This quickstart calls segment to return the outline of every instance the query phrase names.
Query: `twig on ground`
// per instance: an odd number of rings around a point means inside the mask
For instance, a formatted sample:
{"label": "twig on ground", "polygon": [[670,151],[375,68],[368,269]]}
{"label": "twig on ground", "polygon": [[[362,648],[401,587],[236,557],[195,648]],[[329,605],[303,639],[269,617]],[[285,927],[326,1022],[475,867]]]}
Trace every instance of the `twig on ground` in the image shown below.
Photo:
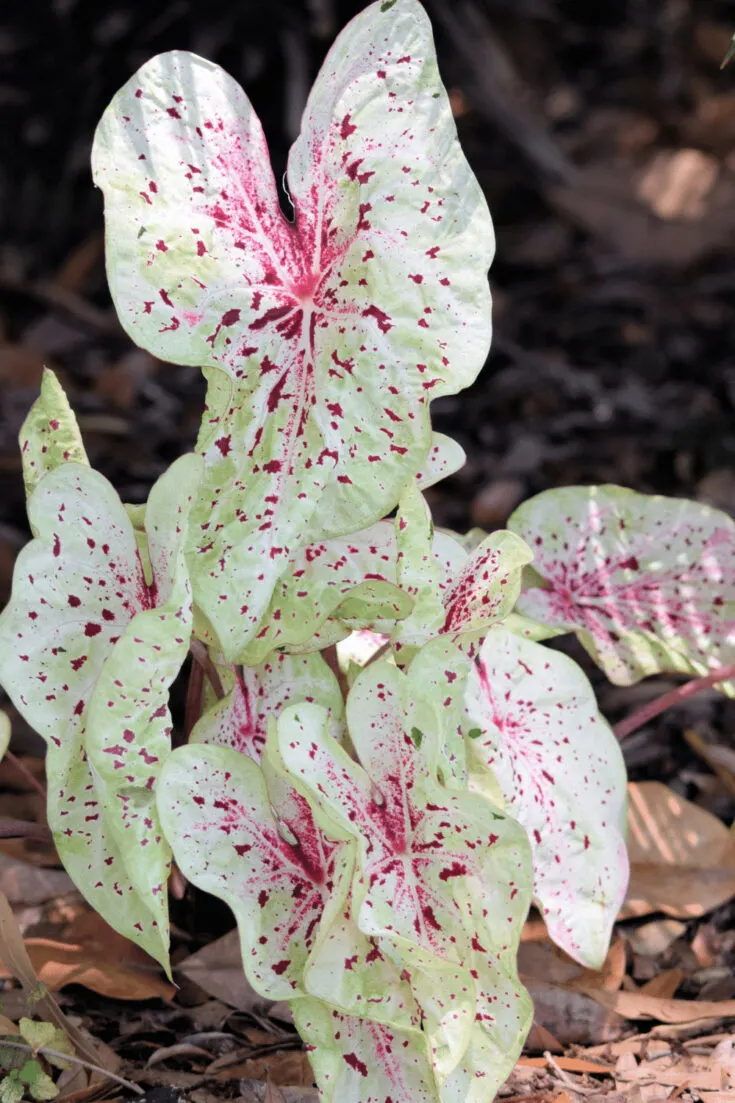
{"label": "twig on ground", "polygon": [[44,1046],[34,1048],[26,1043],[17,1042],[3,1038],[1,1046],[20,1050],[33,1054],[39,1053],[51,1057],[68,1061],[107,1078],[123,1086],[138,1095],[145,1095],[144,1091],[135,1084],[102,1067],[78,1057]]}
{"label": "twig on ground", "polygon": [[599,1087],[589,1088],[579,1084],[561,1068],[549,1051],[545,1051],[543,1056],[552,1071],[561,1082],[571,1091],[584,1095],[599,1094]]}

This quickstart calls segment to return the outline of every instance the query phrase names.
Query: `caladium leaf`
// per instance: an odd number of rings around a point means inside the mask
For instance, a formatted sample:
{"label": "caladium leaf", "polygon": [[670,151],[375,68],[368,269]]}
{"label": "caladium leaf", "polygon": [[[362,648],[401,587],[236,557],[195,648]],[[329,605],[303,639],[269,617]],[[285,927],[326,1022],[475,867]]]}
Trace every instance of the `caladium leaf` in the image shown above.
{"label": "caladium leaf", "polygon": [[[724,513],[699,503],[644,495],[615,486],[568,488],[545,492],[525,503],[512,516],[508,525],[528,542],[534,551],[534,568],[543,583],[523,591],[517,611],[543,624],[577,633],[581,643],[615,684],[630,684],[649,674],[670,670],[704,675],[735,659],[735,522]],[[735,683],[728,683],[726,690],[735,694]]]}
{"label": "caladium leaf", "polygon": [[428,642],[417,652],[407,671],[415,704],[415,724],[423,731],[435,732],[436,769],[440,782],[448,788],[466,790],[468,777],[465,739],[472,727],[466,708],[466,685],[471,669],[471,660],[448,636],[442,635]]}
{"label": "caladium leaf", "polygon": [[[337,627],[337,634],[327,642],[335,642],[345,637],[348,629],[368,628],[377,631],[391,630],[395,621],[407,616],[413,607],[413,598],[398,586],[396,537],[393,522],[380,522],[350,537],[336,538],[305,546],[294,558],[277,586],[261,629],[242,655],[250,665],[257,665],[275,647],[294,648],[306,643],[313,649],[325,646],[325,637],[314,639],[316,633]],[[452,537],[436,532],[433,544],[433,554],[438,564],[442,584],[446,585],[457,564],[464,560],[464,554]],[[326,624],[330,619],[344,622],[335,626]]]}
{"label": "caladium leaf", "polygon": [[168,748],[168,687],[187,649],[192,616],[183,555],[188,511],[201,473],[201,459],[187,455],[175,463],[152,490],[145,521],[154,575],[148,584],[125,508],[108,482],[91,468],[66,462],[42,478],[29,502],[29,519],[38,536],[19,554],[10,602],[0,619],[0,679],[19,711],[47,742],[49,787],[48,818],[60,856],[77,886],[110,924],[166,963],[168,950],[166,877],[170,852],[160,837],[151,792],[159,765]]}
{"label": "caladium leaf", "polygon": [[343,699],[337,679],[320,655],[295,656],[274,652],[260,667],[242,667],[216,664],[221,682],[227,691],[223,699],[213,704],[202,716],[192,730],[189,742],[229,746],[259,762],[268,732],[269,717],[275,718],[284,707],[298,701],[317,702],[329,711],[330,734],[339,740],[342,731]]}
{"label": "caladium leaf", "polygon": [[514,611],[503,619],[503,627],[517,635],[535,642],[541,642],[565,633],[565,629],[541,623]]}
{"label": "caladium leaf", "polygon": [[65,393],[54,372],[44,367],[40,394],[33,404],[21,428],[19,439],[27,501],[42,477],[61,463],[71,462],[89,464],[76,419]]}
{"label": "caladium leaf", "polygon": [[434,956],[452,961],[461,960],[472,939],[463,929],[468,879],[481,884],[487,897],[482,906],[505,931],[528,906],[529,859],[526,838],[517,824],[496,812],[482,796],[469,793],[458,794],[441,789],[432,776],[433,735],[414,728],[408,680],[392,664],[378,661],[359,673],[347,700],[347,719],[350,736],[362,766],[358,765],[326,734],[324,710],[312,704],[285,709],[278,721],[278,747],[284,765],[297,785],[304,786],[344,837],[355,837],[359,844],[358,880],[354,886],[356,922],[364,933],[402,945],[418,947]]}
{"label": "caladium leaf", "polygon": [[475,979],[477,995],[476,1015],[468,1046],[461,1059],[441,1083],[441,1103],[482,1103],[494,1097],[516,1064],[533,1021],[533,1002],[519,981],[515,965],[515,949],[502,953],[486,951],[478,938],[471,957],[471,973]]}
{"label": "caladium leaf", "polygon": [[[440,632],[445,618],[442,600],[442,580],[439,565],[433,553],[434,528],[430,512],[417,484],[406,486],[401,498],[395,524],[397,556],[397,576],[401,587],[413,598],[414,607],[410,615],[396,626],[392,638],[396,653],[405,663],[413,649]],[[462,562],[465,556],[457,545],[458,562]]]}
{"label": "caladium leaf", "polygon": [[315,824],[308,801],[274,776],[275,793],[269,792],[262,770],[251,758],[227,746],[181,746],[169,757],[163,769],[157,791],[159,814],[179,868],[192,883],[225,901],[232,908],[238,923],[244,968],[254,988],[263,996],[277,1000],[303,993],[302,980],[306,960],[327,900],[332,893],[344,902],[348,890],[354,857],[351,846],[330,841]]}
{"label": "caladium leaf", "polygon": [[398,577],[402,587],[414,598],[414,609],[410,616],[397,625],[392,637],[397,652],[405,662],[410,660],[416,649],[433,637],[444,633],[456,640],[469,636],[472,641],[488,631],[492,625],[510,615],[520,592],[523,569],[534,557],[527,545],[513,533],[501,531],[489,535],[467,555],[460,543],[447,534],[441,534],[444,542],[452,540],[455,549],[450,573],[441,578],[431,548],[436,539],[428,510],[417,487],[408,485],[402,496],[396,520],[396,536],[398,560]]}
{"label": "caladium leaf", "polygon": [[466,455],[463,448],[453,439],[443,434],[434,432],[432,436],[431,446],[425,463],[416,476],[417,484],[421,490],[427,489],[460,470],[466,462]]}
{"label": "caladium leaf", "polygon": [[427,1053],[427,1042],[421,1033],[404,1031],[382,1024],[342,1014],[322,1001],[315,999],[294,999],[291,1004],[295,1024],[308,1049],[310,1060],[324,1103],[399,1103],[440,1103],[441,1098]]}
{"label": "caladium leaf", "polygon": [[[236,657],[260,620],[269,592],[317,510],[323,535],[342,535],[374,522],[394,506],[407,474],[424,466],[430,445],[429,400],[472,383],[484,361],[490,342],[490,299],[485,274],[494,250],[492,226],[483,195],[459,147],[449,102],[439,77],[429,22],[417,0],[370,4],[338,37],[309,96],[301,134],[290,152],[287,179],[296,220],[283,218],[261,127],[242,89],[219,68],[185,52],[162,55],[147,63],[115,97],[97,129],[93,153],[94,179],[105,192],[109,281],[121,322],[136,341],[164,360],[204,366],[211,385],[200,444],[209,468],[195,570],[196,598],[220,635],[228,660]],[[246,600],[227,596],[223,579],[236,573]]]}
{"label": "caladium leaf", "polygon": [[413,990],[423,1018],[423,1029],[429,1042],[429,1054],[440,1086],[442,1103],[482,1103],[493,1098],[517,1060],[533,1019],[533,1005],[528,993],[519,980],[516,963],[520,921],[509,942],[499,924],[489,931],[475,933],[463,968],[414,958],[414,952],[408,952],[404,961],[404,973]]}
{"label": "caladium leaf", "polygon": [[[262,626],[254,639],[244,651],[243,658],[251,665],[257,665],[276,647],[289,647],[308,643],[359,586],[364,599],[373,599],[370,607],[375,617],[385,617],[392,610],[394,617],[406,616],[412,605],[411,598],[399,589],[395,573],[395,544],[391,524],[379,523],[351,537],[339,538],[308,545],[296,555],[277,585]],[[337,640],[347,634],[347,629],[339,624]],[[315,646],[324,647],[323,641],[315,641]]]}
{"label": "caladium leaf", "polygon": [[317,936],[306,966],[304,985],[310,995],[324,1000],[343,1013],[363,1017],[405,1030],[421,1030],[421,1017],[401,962],[393,960],[379,940],[367,936],[359,930],[353,914],[353,902],[351,897],[346,901],[340,896],[334,896],[327,902]]}
{"label": "caladium leaf", "polygon": [[137,894],[145,901],[166,893],[165,875],[170,859],[170,849],[163,837],[156,812],[154,789],[161,766],[170,750],[171,717],[168,708],[168,692],[188,652],[191,630],[191,595],[185,560],[188,514],[201,474],[201,458],[188,455],[153,486],[146,506],[145,529],[155,607],[139,612],[117,642],[102,669],[87,709],[85,746],[104,808],[104,817],[115,838]]}
{"label": "caladium leaf", "polygon": [[466,704],[471,730],[467,743],[478,769],[489,767],[501,789],[509,812],[526,828],[532,846],[534,869],[534,894],[543,911],[551,938],[576,960],[592,968],[600,968],[607,951],[610,933],[627,888],[628,865],[625,841],[626,773],[618,741],[598,710],[593,690],[580,668],[567,656],[497,628],[486,637],[467,684]]}
{"label": "caladium leaf", "polygon": [[494,624],[502,620],[511,613],[520,593],[523,568],[534,556],[527,544],[511,532],[499,531],[490,535],[472,551],[443,597],[446,618],[442,631],[456,638],[466,634],[483,634]]}

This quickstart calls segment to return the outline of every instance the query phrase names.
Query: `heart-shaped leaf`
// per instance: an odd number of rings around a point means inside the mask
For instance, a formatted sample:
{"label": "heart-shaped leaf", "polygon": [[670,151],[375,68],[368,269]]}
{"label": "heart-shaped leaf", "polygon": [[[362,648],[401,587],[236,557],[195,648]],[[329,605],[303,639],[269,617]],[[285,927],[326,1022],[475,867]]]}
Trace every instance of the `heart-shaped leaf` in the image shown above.
{"label": "heart-shaped leaf", "polygon": [[263,996],[277,1000],[303,993],[302,980],[306,960],[330,893],[343,902],[348,891],[354,857],[351,846],[330,841],[315,824],[308,801],[274,776],[267,788],[262,768],[247,756],[225,746],[187,746],[178,748],[166,761],[158,787],[158,808],[166,836],[171,843],[177,864],[190,881],[228,903],[237,919],[245,971],[254,988]]}
{"label": "heart-shaped leaf", "polygon": [[[565,488],[546,492],[523,504],[511,517],[508,525],[528,542],[534,553],[535,584],[523,591],[517,611],[554,628],[572,631],[613,682],[628,685],[645,676],[665,670],[704,675],[735,659],[735,522],[724,513],[696,502],[644,495],[615,486]],[[735,694],[735,683],[719,687]]]}
{"label": "heart-shaped leaf", "polygon": [[298,1032],[310,1049],[310,1060],[324,1103],[365,1103],[369,1101],[399,1103],[440,1103],[441,1098],[427,1053],[427,1042],[420,1032],[401,1031],[386,1025],[342,1014],[322,1001],[315,999],[296,999],[291,1005]]}
{"label": "heart-shaped leaf", "polygon": [[[460,150],[448,98],[440,81],[429,21],[417,0],[371,4],[344,29],[327,57],[305,107],[303,129],[289,156],[287,183],[296,218],[289,223],[282,214],[262,129],[243,90],[219,68],[187,53],[164,54],[148,62],[114,98],[96,133],[93,155],[94,180],[105,192],[109,281],[120,319],[134,340],[165,360],[204,366],[209,381],[208,406],[198,444],[208,463],[194,566],[195,597],[219,634],[227,659],[234,660],[257,628],[276,580],[304,536],[313,514],[325,536],[353,532],[376,521],[394,506],[406,477],[425,465],[430,446],[429,401],[471,384],[486,358],[490,336],[489,293],[485,276],[495,245],[485,199]],[[228,593],[224,579],[237,576],[238,596]]]}
{"label": "heart-shaped leaf", "polygon": [[274,652],[259,667],[217,666],[220,678],[227,691],[225,697],[206,711],[192,730],[189,742],[229,746],[259,762],[268,732],[269,718],[276,718],[281,710],[291,703],[300,701],[315,702],[329,710],[331,735],[337,739],[342,735],[343,699],[337,679],[319,654],[296,656]]}
{"label": "heart-shaped leaf", "polygon": [[359,843],[358,880],[355,884],[355,917],[360,930],[369,935],[386,939],[398,946],[417,947],[428,954],[450,961],[462,960],[473,938],[465,929],[469,881],[482,887],[484,917],[477,922],[499,924],[512,942],[514,929],[518,935],[528,904],[530,866],[526,838],[516,823],[496,811],[480,794],[450,792],[439,787],[432,776],[434,736],[414,727],[409,680],[390,663],[378,661],[361,671],[350,692],[346,709],[349,733],[361,765],[354,762],[325,732],[325,711],[314,705],[295,706],[282,712],[278,724],[278,746],[282,761],[295,783],[305,788],[344,837],[355,837]]}
{"label": "heart-shaped leaf", "polygon": [[191,621],[190,597],[184,559],[187,517],[201,472],[201,459],[191,455],[179,459],[152,489],[145,519],[153,576],[147,581],[127,512],[109,483],[91,468],[66,462],[41,479],[29,502],[29,519],[38,536],[21,553],[16,564],[11,601],[0,619],[0,679],[20,713],[48,742],[48,819],[60,855],[74,882],[107,922],[166,964],[168,951],[166,882],[170,852],[158,826],[152,791],[162,759],[168,752],[168,689],[187,652]]}
{"label": "heart-shaped leaf", "polygon": [[625,838],[626,776],[618,741],[598,710],[592,687],[579,667],[565,655],[519,637],[501,628],[487,635],[466,686],[466,708],[470,729],[467,743],[482,782],[484,768],[490,769],[503,795],[506,808],[526,829],[532,846],[534,867],[534,894],[542,908],[551,938],[576,960],[592,968],[599,968],[605,957],[612,927],[627,888],[628,866]]}

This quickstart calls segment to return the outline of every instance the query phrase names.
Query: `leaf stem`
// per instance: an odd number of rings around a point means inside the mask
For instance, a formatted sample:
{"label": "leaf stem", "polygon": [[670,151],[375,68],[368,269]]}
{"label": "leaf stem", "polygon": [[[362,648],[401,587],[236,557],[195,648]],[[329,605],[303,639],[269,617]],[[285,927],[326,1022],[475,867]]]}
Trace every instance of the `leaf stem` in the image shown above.
{"label": "leaf stem", "polygon": [[729,664],[708,675],[693,679],[634,710],[631,714],[614,726],[614,731],[617,738],[622,740],[667,709],[691,698],[706,689],[735,677],[735,664]]}
{"label": "leaf stem", "polygon": [[3,1037],[1,1046],[24,1051],[33,1054],[39,1053],[78,1065],[88,1070],[99,1074],[117,1083],[138,1095],[145,1095],[144,1091],[137,1085],[100,1066],[96,1065],[81,1058],[43,1046],[35,1049],[26,1043],[16,1042]]}
{"label": "leaf stem", "polygon": [[50,843],[54,837],[47,825],[17,819],[0,819],[0,838],[28,838]]}
{"label": "leaf stem", "polygon": [[189,675],[185,705],[184,724],[184,742],[188,743],[193,728],[201,715],[204,672],[200,663],[193,658]]}
{"label": "leaf stem", "polygon": [[6,750],[5,759],[18,771],[39,794],[43,798],[45,806],[47,795],[45,788],[34,776],[25,764],[12,751]]}
{"label": "leaf stem", "polygon": [[346,701],[349,692],[349,688],[346,677],[340,666],[338,656],[336,644],[332,644],[321,652],[321,656],[337,679],[343,698]]}
{"label": "leaf stem", "polygon": [[190,651],[194,660],[202,669],[206,675],[213,691],[218,700],[223,700],[225,693],[222,684],[215,666],[208,653],[206,646],[199,640],[192,639],[190,643]]}

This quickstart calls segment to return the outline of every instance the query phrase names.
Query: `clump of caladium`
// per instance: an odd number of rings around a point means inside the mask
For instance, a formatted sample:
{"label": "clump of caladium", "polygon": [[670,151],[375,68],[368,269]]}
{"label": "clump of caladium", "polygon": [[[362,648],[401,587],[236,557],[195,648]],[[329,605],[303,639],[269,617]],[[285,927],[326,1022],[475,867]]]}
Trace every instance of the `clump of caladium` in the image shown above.
{"label": "clump of caladium", "polygon": [[[94,175],[106,198],[108,276],[121,321],[136,341],[164,360],[201,366],[210,386],[197,447],[161,477],[145,505],[126,505],[88,462],[72,411],[50,372],[21,432],[32,541],[18,559],[11,601],[0,619],[0,679],[17,708],[47,741],[48,818],[61,858],[81,891],[111,924],[168,966],[167,877],[172,856],[188,879],[229,903],[239,924],[244,970],[262,996],[289,1000],[324,1099],[340,1103],[487,1103],[519,1054],[533,1011],[515,968],[521,928],[533,899],[553,939],[580,963],[599,967],[626,887],[625,780],[619,747],[580,668],[539,641],[572,630],[613,681],[625,683],[667,669],[735,685],[734,525],[725,515],[693,503],[652,499],[614,487],[553,490],[521,506],[504,531],[470,543],[435,529],[421,491],[462,465],[462,449],[430,429],[429,402],[473,382],[491,340],[487,267],[494,246],[490,214],[458,143],[426,16],[416,0],[385,0],[367,7],[338,38],[312,90],[286,175],[293,219],[282,214],[261,128],[243,91],[217,67],[186,53],[170,53],[148,61],[112,101],[94,138]],[[167,693],[191,653],[184,732],[173,752]]]}

